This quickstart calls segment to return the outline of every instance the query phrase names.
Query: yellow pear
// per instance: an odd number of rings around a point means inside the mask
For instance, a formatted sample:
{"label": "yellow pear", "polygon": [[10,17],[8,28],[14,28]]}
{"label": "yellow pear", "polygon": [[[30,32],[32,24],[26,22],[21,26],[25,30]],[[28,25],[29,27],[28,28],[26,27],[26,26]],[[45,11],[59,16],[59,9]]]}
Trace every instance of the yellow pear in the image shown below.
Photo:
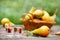
{"label": "yellow pear", "polygon": [[50,20],[51,22],[55,22],[56,16],[56,14],[58,10],[56,9],[54,14],[51,16],[50,15]]}
{"label": "yellow pear", "polygon": [[5,23],[9,23],[11,21],[7,18],[3,18],[1,21],[2,25],[5,26]]}
{"label": "yellow pear", "polygon": [[55,22],[56,14],[54,14],[54,15],[50,17],[50,21],[52,22]]}
{"label": "yellow pear", "polygon": [[30,14],[27,14],[25,17],[26,22],[28,20],[34,19],[32,18],[34,17]]}
{"label": "yellow pear", "polygon": [[42,20],[45,21],[49,22],[50,18],[50,16],[48,12],[47,11],[43,11],[44,13],[43,17],[42,15]]}
{"label": "yellow pear", "polygon": [[44,14],[43,15],[43,10],[39,9],[37,9],[37,11],[36,9],[32,15],[38,18],[41,18]]}
{"label": "yellow pear", "polygon": [[33,34],[37,34],[44,37],[48,36],[48,35],[50,31],[51,30],[47,27],[49,26],[44,26],[46,25],[42,26],[39,28],[32,31]]}
{"label": "yellow pear", "polygon": [[30,11],[28,12],[32,14],[35,10],[35,8],[33,6]]}

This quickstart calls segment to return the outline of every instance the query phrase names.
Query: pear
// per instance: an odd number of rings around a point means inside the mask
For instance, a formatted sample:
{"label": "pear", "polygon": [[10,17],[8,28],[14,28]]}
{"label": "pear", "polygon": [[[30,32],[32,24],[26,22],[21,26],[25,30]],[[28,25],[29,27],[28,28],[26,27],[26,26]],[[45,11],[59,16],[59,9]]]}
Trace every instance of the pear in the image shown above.
{"label": "pear", "polygon": [[39,9],[37,9],[37,11],[36,9],[32,15],[38,18],[41,18],[44,14],[43,15],[43,10]]}
{"label": "pear", "polygon": [[28,12],[32,14],[35,10],[35,8],[33,6],[30,11]]}
{"label": "pear", "polygon": [[45,21],[49,22],[50,18],[50,16],[48,12],[44,10],[43,13],[44,11],[44,15],[42,16],[42,20]]}
{"label": "pear", "polygon": [[56,14],[54,14],[54,15],[50,17],[50,21],[52,22],[55,22]]}
{"label": "pear", "polygon": [[50,20],[51,22],[55,22],[56,17],[57,9],[56,9],[54,14],[51,16],[50,15]]}
{"label": "pear", "polygon": [[7,18],[3,18],[1,21],[1,22],[3,26],[4,27],[5,27],[5,23],[9,23],[11,21]]}
{"label": "pear", "polygon": [[7,18],[3,18],[1,21],[2,25],[3,24],[10,22],[11,21]]}
{"label": "pear", "polygon": [[32,31],[33,34],[37,34],[44,37],[48,36],[48,35],[50,31],[51,30],[47,27],[49,26],[44,26],[46,25],[42,26],[39,28]]}
{"label": "pear", "polygon": [[26,21],[30,19],[30,17],[26,15],[25,18]]}
{"label": "pear", "polygon": [[33,16],[31,14],[27,14],[25,17],[26,22],[27,21],[33,19]]}

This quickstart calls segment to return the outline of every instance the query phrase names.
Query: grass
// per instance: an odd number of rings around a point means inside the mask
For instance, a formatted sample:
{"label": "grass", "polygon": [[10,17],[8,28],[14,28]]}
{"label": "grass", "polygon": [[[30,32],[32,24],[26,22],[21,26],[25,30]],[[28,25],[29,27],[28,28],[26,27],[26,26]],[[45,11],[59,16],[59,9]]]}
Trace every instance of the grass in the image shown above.
{"label": "grass", "polygon": [[58,11],[56,21],[57,23],[55,24],[60,24],[60,20],[59,22],[60,18],[60,0],[0,0],[0,22],[2,18],[7,17],[13,22],[16,24],[21,24],[21,21],[19,20],[21,17],[23,13],[28,12],[31,8],[32,6],[38,8],[43,8],[48,11],[51,16],[54,12],[57,7],[58,9]]}

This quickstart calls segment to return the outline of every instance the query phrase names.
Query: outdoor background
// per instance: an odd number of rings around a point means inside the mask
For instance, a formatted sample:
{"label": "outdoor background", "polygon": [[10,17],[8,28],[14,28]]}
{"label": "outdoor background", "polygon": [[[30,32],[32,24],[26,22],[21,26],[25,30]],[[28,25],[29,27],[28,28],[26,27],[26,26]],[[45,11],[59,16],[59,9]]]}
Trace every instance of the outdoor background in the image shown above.
{"label": "outdoor background", "polygon": [[[43,8],[48,11],[51,16],[54,12],[57,7],[58,9],[56,20],[57,23],[55,24],[60,24],[60,0],[0,0],[0,22],[1,20],[1,19],[6,17],[10,19],[13,23],[17,24],[21,24],[21,21],[19,20],[21,17],[23,13],[27,12],[32,8],[30,7]],[[1,25],[1,21],[0,23]]]}

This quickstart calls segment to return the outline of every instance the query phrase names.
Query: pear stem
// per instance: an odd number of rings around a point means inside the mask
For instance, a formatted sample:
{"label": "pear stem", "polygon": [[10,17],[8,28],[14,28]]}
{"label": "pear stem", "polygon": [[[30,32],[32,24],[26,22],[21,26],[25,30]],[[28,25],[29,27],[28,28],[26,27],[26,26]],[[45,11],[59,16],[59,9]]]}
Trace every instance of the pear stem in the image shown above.
{"label": "pear stem", "polygon": [[56,9],[54,13],[55,14],[57,14],[58,9]]}

